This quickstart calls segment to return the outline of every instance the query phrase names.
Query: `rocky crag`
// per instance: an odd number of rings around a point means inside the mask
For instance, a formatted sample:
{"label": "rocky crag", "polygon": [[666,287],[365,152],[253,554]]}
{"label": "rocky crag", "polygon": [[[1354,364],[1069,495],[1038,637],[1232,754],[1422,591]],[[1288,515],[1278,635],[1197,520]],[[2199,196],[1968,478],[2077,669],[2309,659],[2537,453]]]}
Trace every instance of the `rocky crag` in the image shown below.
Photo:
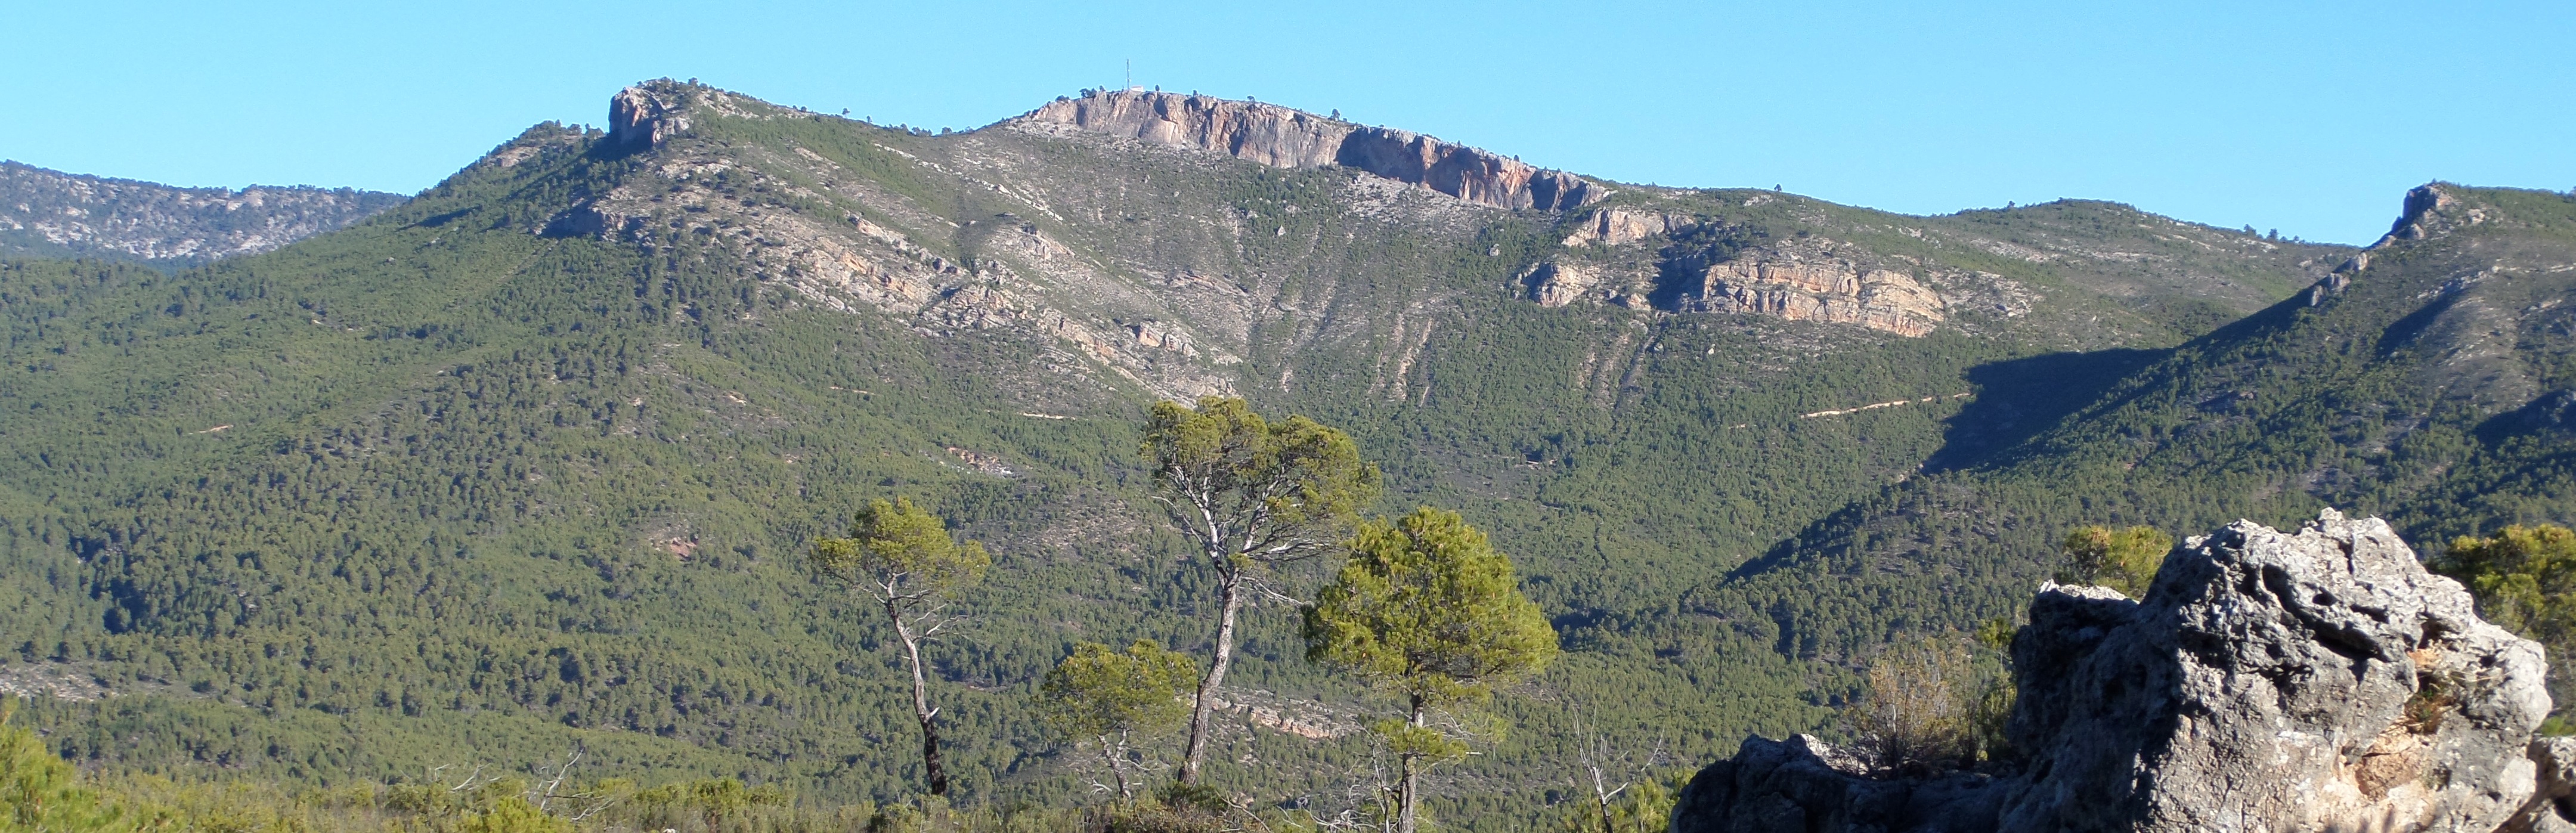
{"label": "rocky crag", "polygon": [[1078,98],[1061,98],[1017,119],[1023,123],[1061,125],[1087,131],[1130,137],[1153,144],[1196,148],[1285,169],[1341,165],[1484,205],[1515,209],[1570,210],[1607,197],[1609,188],[1565,172],[1540,169],[1491,152],[1401,130],[1359,125],[1275,105],[1164,92],[1089,90]]}
{"label": "rocky crag", "polygon": [[11,162],[0,162],[0,254],[96,257],[166,263],[196,263],[271,250],[312,235],[337,229],[405,201],[402,195],[346,189],[254,186],[239,191],[220,188],[182,188],[137,181],[68,174]]}
{"label": "rocky crag", "polygon": [[1788,830],[1819,831],[2472,831],[2573,830],[2565,807],[2576,742],[2533,737],[2550,708],[2541,647],[2478,619],[2464,587],[2424,570],[2413,551],[2379,518],[2352,520],[2328,510],[2294,534],[2243,521],[2187,542],[2170,555],[2141,601],[2098,587],[2043,586],[2012,646],[2019,697],[2006,731],[2018,756],[1977,772],[1900,778],[1811,736],[1747,740],[1735,757],[1703,769],[1683,794],[1671,822],[1674,833]]}
{"label": "rocky crag", "polygon": [[[1538,263],[1526,279],[1534,299],[1546,306],[1561,306],[1587,300],[1634,308],[1658,307],[1677,312],[1753,313],[1795,321],[1855,324],[1908,337],[1925,336],[1945,320],[1953,301],[2010,317],[2028,312],[2028,302],[1979,304],[1965,296],[1974,292],[2006,298],[2022,293],[2021,287],[1997,274],[1968,270],[1923,269],[1920,263],[1872,257],[1829,239],[1814,237],[1781,241],[1747,241],[1741,230],[1706,215],[1611,207],[1586,216],[1562,242],[1569,254]],[[1613,254],[1622,248],[1654,248],[1651,258],[1631,265],[1583,257],[1587,248]]]}

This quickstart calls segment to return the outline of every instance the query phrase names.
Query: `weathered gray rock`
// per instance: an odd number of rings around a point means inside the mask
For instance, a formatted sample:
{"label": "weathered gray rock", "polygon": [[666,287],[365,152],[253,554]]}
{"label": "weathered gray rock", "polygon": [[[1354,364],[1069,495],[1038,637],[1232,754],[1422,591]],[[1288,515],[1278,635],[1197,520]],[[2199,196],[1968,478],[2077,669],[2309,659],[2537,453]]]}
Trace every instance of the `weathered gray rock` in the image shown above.
{"label": "weathered gray rock", "polygon": [[2576,789],[2576,746],[2532,738],[2550,708],[2541,648],[2476,618],[2464,587],[2424,570],[2413,552],[2379,519],[2350,520],[2329,509],[2293,535],[2244,521],[2186,543],[2169,556],[2142,602],[2102,588],[2043,586],[2013,647],[2020,697],[2007,731],[2024,757],[1992,772],[1931,779],[1876,777],[1814,741],[1749,741],[1736,758],[1705,769],[1683,795],[1672,824],[1675,833],[1768,829],[1820,831],[2472,831],[2564,829],[2559,807]]}
{"label": "weathered gray rock", "polygon": [[612,98],[609,117],[609,143],[624,150],[637,151],[658,146],[689,129],[688,88],[666,79],[627,87]]}
{"label": "weathered gray rock", "polygon": [[1914,831],[1921,833],[1960,833],[1996,830],[1996,780],[1982,774],[1956,773],[1933,779],[1870,778],[1867,763],[1814,737],[1799,734],[1783,742],[1749,737],[1735,757],[1712,765],[1697,775],[1681,797],[1673,821],[1675,833],[1767,833],[1771,831]]}
{"label": "weathered gray rock", "polygon": [[2510,833],[2576,833],[2576,737],[2552,737],[2533,741],[2527,755],[2537,766],[2537,788],[2522,810],[2504,829]]}

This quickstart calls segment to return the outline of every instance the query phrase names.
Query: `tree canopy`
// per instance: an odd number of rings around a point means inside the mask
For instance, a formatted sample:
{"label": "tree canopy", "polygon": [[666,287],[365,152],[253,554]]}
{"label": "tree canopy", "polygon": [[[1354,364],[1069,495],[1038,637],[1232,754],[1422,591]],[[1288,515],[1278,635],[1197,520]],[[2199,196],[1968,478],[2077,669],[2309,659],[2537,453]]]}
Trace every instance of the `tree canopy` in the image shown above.
{"label": "tree canopy", "polygon": [[1465,742],[1428,724],[1428,712],[1487,699],[1495,688],[1540,670],[1558,654],[1557,635],[1539,608],[1521,593],[1509,559],[1492,547],[1487,537],[1456,513],[1423,507],[1399,520],[1364,522],[1347,545],[1351,555],[1337,576],[1302,613],[1308,660],[1337,668],[1405,699],[1406,716],[1373,727],[1401,763],[1393,830],[1412,833],[1420,810],[1419,781],[1425,768],[1464,756]]}
{"label": "tree canopy", "polygon": [[1041,685],[1039,707],[1050,727],[1069,740],[1094,742],[1110,769],[1121,799],[1133,797],[1128,770],[1141,762],[1130,760],[1130,742],[1136,734],[1158,734],[1177,726],[1189,713],[1180,696],[1195,683],[1199,668],[1189,656],[1165,649],[1153,640],[1138,640],[1122,653],[1094,641],[1078,643],[1072,653],[1047,674]]}
{"label": "tree canopy", "polygon": [[1212,561],[1273,562],[1311,556],[1329,547],[1382,488],[1378,468],[1364,461],[1348,434],[1299,415],[1271,424],[1239,397],[1203,397],[1194,408],[1164,401],[1152,407],[1142,445],[1155,480],[1181,529],[1205,549]]}
{"label": "tree canopy", "polygon": [[1303,614],[1309,659],[1332,666],[1430,707],[1482,699],[1496,687],[1541,669],[1557,654],[1556,634],[1540,609],[1520,592],[1510,560],[1492,547],[1487,537],[1456,513],[1424,507],[1399,520],[1363,523],[1349,544],[1350,560]]}
{"label": "tree canopy", "polygon": [[13,701],[0,705],[0,830],[9,833],[121,833],[136,827],[121,808],[108,804],[95,792],[78,784],[76,768],[47,749],[32,730],[12,724],[17,705]]}
{"label": "tree canopy", "polygon": [[[2434,568],[2468,585],[2477,599],[2479,614],[2486,620],[2542,643],[2550,657],[2550,692],[2564,710],[2576,692],[2564,668],[2576,643],[2576,531],[2552,523],[2529,526],[2511,525],[2489,537],[2457,537]],[[2552,723],[2564,725],[2558,717]]]}
{"label": "tree canopy", "polygon": [[880,603],[939,599],[978,582],[991,564],[991,557],[979,541],[958,542],[952,538],[944,521],[904,497],[893,501],[875,500],[858,513],[847,537],[821,539],[809,554],[809,562],[820,574],[867,594]]}
{"label": "tree canopy", "polygon": [[954,620],[944,613],[954,594],[980,580],[992,561],[980,542],[969,540],[961,544],[952,538],[944,521],[903,497],[894,501],[876,500],[856,516],[849,537],[821,539],[810,552],[807,559],[819,574],[857,590],[881,606],[903,647],[911,676],[914,713],[922,731],[924,776],[932,795],[946,796],[949,786],[941,758],[936,709],[929,704],[928,681],[921,652],[921,643],[943,634]]}
{"label": "tree canopy", "polygon": [[1343,432],[1301,416],[1270,424],[1242,398],[1209,396],[1192,408],[1166,401],[1152,406],[1141,449],[1152,468],[1158,499],[1169,509],[1176,527],[1196,545],[1205,564],[1216,572],[1218,624],[1208,668],[1195,694],[1180,775],[1180,781],[1194,784],[1203,758],[1212,703],[1231,664],[1240,610],[1273,565],[1308,559],[1329,550],[1363,507],[1374,501],[1382,489],[1379,469],[1362,459],[1354,442]]}

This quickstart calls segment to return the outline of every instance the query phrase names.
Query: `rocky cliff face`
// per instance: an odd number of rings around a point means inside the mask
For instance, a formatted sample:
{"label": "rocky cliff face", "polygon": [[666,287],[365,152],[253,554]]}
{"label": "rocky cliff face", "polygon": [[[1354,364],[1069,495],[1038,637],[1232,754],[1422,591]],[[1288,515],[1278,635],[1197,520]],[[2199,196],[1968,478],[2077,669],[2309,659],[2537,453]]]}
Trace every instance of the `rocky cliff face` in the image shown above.
{"label": "rocky cliff face", "polygon": [[[1748,313],[1790,320],[1858,325],[1907,337],[1925,336],[1945,320],[1949,302],[1914,276],[1912,264],[1897,262],[1880,265],[1855,261],[1829,239],[1712,245],[1688,239],[1697,231],[1724,237],[1726,224],[1710,217],[1606,207],[1578,220],[1562,244],[1569,254],[1538,264],[1527,279],[1531,298],[1546,306],[1562,306],[1589,299],[1634,308],[1657,306],[1676,312]],[[2008,284],[1997,276],[1958,272],[1942,276],[1954,283],[1984,283],[1989,290]],[[1620,248],[1654,248],[1650,260],[1632,257],[1618,264]],[[1609,263],[1585,257],[1598,251]]]}
{"label": "rocky cliff face", "polygon": [[611,98],[609,114],[609,143],[622,150],[635,151],[657,146],[686,131],[690,125],[687,113],[690,95],[688,88],[666,84],[646,84],[625,88]]}
{"label": "rocky cliff face", "polygon": [[2019,698],[2007,732],[2023,756],[1987,771],[1925,778],[1889,776],[1815,738],[1749,739],[1735,758],[1712,765],[1696,777],[1674,813],[1673,833],[1772,830],[1841,831],[2416,831],[2576,830],[2564,818],[2571,744],[2532,737],[2550,707],[2541,648],[2476,618],[2469,594],[2455,582],[2427,573],[2407,546],[2379,519],[2349,520],[2329,510],[2294,534],[2243,521],[2189,542],[2169,556],[2143,601],[2100,588],[2043,586],[2013,647]]}
{"label": "rocky cliff face", "polygon": [[301,238],[336,229],[403,202],[401,195],[345,189],[255,186],[238,191],[220,188],[180,188],[145,182],[68,174],[10,162],[0,162],[0,254],[73,255],[148,261],[192,263],[270,250]]}
{"label": "rocky cliff face", "polygon": [[[2451,193],[2444,183],[2433,183],[2410,190],[2405,200],[2400,218],[2394,222],[2391,231],[2372,248],[2381,248],[2398,241],[2414,241],[2425,240],[2485,222],[2488,214],[2483,208],[2468,205]],[[2356,266],[2356,271],[2368,263],[2363,259]]]}
{"label": "rocky cliff face", "polygon": [[1944,317],[1944,300],[1904,272],[1886,269],[1862,269],[1845,261],[1801,262],[1792,257],[1769,260],[1735,260],[1712,265],[1698,276],[1698,286],[1689,288],[1680,308],[1685,311],[1760,313],[1789,320],[1856,324],[1913,338],[1928,334]]}
{"label": "rocky cliff face", "polygon": [[[2171,295],[2170,276],[2202,270],[2182,262],[2233,249],[2270,257],[2296,250],[2257,237],[2154,218],[2121,205],[2066,203],[2005,212],[1963,212],[1951,223],[1883,224],[1837,222],[1832,207],[1775,192],[1688,192],[1637,186],[1568,219],[1559,245],[1523,274],[1525,297],[1546,306],[1594,304],[1685,313],[1735,313],[1858,326],[1911,338],[1945,326],[1984,330],[1977,319],[2014,319],[2029,312],[2035,292],[2029,284],[1983,268],[1964,268],[1943,252],[1960,252],[2111,277],[2116,295]],[[2071,210],[2103,213],[2087,222],[2093,229],[2118,228],[2132,239],[2108,246],[2035,214]],[[2253,308],[2262,295],[2225,296],[2251,289],[2220,280],[2221,293],[2198,287],[2192,295]],[[1767,229],[1771,218],[1785,216],[1810,225],[1808,233],[1772,238]],[[2295,263],[2308,280],[2322,279],[2329,264],[2311,255]]]}
{"label": "rocky cliff face", "polygon": [[1404,131],[1357,125],[1275,105],[1154,91],[1092,91],[1079,98],[1062,98],[1015,120],[1025,123],[1058,125],[1133,138],[1153,144],[1195,148],[1282,168],[1308,168],[1336,164],[1423,187],[1474,203],[1512,209],[1566,210],[1581,207],[1606,195],[1608,189],[1574,175],[1542,169],[1483,150]]}

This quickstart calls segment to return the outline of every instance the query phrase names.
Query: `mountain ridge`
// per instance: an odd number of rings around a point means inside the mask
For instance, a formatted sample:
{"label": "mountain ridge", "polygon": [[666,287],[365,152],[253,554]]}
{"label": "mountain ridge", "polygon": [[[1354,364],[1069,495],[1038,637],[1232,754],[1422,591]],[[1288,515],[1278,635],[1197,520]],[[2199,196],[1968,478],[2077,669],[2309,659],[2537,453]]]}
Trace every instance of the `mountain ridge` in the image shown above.
{"label": "mountain ridge", "polygon": [[[2567,523],[2568,455],[2553,408],[2571,383],[2562,301],[2576,266],[2575,203],[2563,194],[2434,184],[2412,190],[2390,236],[2345,261],[2305,292],[2136,365],[2131,374],[2050,417],[2053,424],[1966,467],[1913,479],[1845,508],[1699,593],[1713,615],[1740,616],[1730,594],[1770,595],[1769,584],[1805,585],[1825,575],[1864,577],[1842,604],[1888,606],[1895,594],[1920,622],[1959,627],[2006,610],[2003,598],[1957,599],[1937,607],[1920,594],[1962,542],[2029,582],[2045,576],[2055,545],[2050,531],[2085,521],[2168,525],[2295,517],[2332,504],[2380,515],[2435,554],[2455,535],[2485,534],[2507,523]],[[1852,652],[1885,634],[1850,630],[1822,610],[1780,626],[1782,651],[1811,655]]]}
{"label": "mountain ridge", "polygon": [[242,189],[177,187],[142,181],[63,173],[9,161],[0,161],[0,255],[87,256],[189,266],[225,257],[269,251],[307,236],[333,230],[400,203],[406,197],[387,193],[302,186],[250,186]]}

